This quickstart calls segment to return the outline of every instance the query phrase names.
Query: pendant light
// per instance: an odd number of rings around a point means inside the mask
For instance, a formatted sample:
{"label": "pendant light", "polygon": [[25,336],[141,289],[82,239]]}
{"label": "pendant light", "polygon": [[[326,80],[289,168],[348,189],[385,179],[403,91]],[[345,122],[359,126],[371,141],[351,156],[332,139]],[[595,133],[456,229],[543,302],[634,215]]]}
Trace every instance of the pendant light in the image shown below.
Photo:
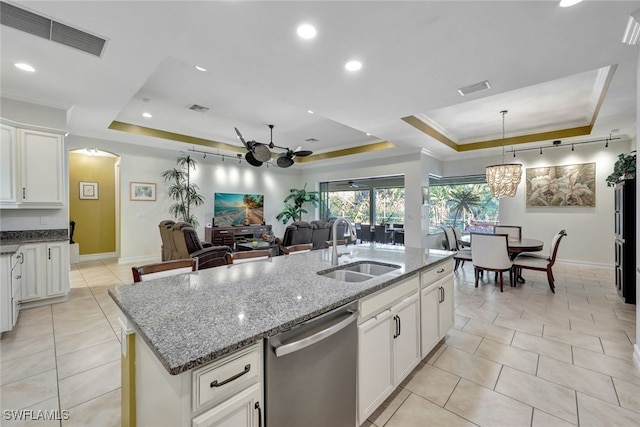
{"label": "pendant light", "polygon": [[507,110],[501,111],[502,117],[502,164],[486,166],[486,179],[492,193],[496,198],[513,197],[516,195],[518,184],[520,183],[522,172],[522,164],[506,164],[504,159],[505,155],[505,127],[504,123]]}

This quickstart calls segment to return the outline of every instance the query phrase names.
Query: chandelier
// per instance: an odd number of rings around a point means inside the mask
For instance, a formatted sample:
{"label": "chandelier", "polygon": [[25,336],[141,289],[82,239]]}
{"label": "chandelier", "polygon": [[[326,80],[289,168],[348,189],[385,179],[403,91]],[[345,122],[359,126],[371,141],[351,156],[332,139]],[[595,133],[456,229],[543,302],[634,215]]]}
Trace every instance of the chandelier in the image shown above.
{"label": "chandelier", "polygon": [[504,120],[507,109],[500,112],[502,115],[502,164],[486,166],[486,179],[492,193],[496,198],[513,197],[516,195],[518,184],[520,183],[522,172],[522,164],[508,164],[504,163],[505,149],[504,145],[505,141],[505,131]]}

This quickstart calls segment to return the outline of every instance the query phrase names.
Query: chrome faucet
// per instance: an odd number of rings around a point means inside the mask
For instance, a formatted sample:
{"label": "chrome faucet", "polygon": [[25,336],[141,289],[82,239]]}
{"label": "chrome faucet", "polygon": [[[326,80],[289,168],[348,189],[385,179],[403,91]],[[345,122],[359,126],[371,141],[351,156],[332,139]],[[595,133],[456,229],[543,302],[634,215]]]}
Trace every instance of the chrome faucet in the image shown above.
{"label": "chrome faucet", "polygon": [[339,217],[334,221],[332,229],[333,242],[332,259],[332,266],[338,266],[338,258],[343,254],[338,254],[337,245],[337,226],[340,221],[346,223],[350,236],[352,231],[351,223],[347,219],[343,217]]}

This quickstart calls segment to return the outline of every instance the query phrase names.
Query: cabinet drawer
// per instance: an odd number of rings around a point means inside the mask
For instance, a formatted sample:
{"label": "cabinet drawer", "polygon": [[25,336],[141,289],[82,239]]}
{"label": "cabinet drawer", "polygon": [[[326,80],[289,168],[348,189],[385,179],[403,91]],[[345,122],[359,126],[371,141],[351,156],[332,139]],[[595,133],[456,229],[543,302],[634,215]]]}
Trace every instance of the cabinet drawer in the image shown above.
{"label": "cabinet drawer", "polygon": [[453,270],[453,260],[448,260],[446,263],[440,264],[433,268],[427,271],[422,272],[422,288],[429,285],[451,273]]}
{"label": "cabinet drawer", "polygon": [[193,374],[193,410],[196,411],[203,407],[223,400],[247,387],[251,384],[260,381],[262,377],[262,367],[261,346],[257,344],[245,350],[241,350],[237,355],[233,355],[220,361],[196,370]]}
{"label": "cabinet drawer", "polygon": [[360,320],[367,320],[370,316],[380,312],[383,308],[388,308],[396,302],[407,295],[419,289],[419,279],[417,275],[398,284],[382,290],[367,299],[361,300],[360,305]]}

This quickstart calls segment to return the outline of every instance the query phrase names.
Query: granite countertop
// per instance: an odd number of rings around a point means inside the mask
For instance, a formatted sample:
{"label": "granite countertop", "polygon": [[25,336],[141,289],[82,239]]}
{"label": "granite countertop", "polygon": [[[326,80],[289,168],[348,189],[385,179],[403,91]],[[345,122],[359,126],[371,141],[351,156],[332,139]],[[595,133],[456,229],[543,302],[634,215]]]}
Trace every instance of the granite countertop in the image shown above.
{"label": "granite countertop", "polygon": [[29,230],[7,231],[0,231],[0,255],[12,254],[16,252],[21,244],[49,242],[64,241],[69,241],[68,229],[48,229],[44,230]]}
{"label": "granite countertop", "polygon": [[331,269],[331,249],[320,250],[271,258],[267,260],[219,267],[133,284],[119,286],[108,291],[110,295],[171,375],[175,375],[205,364],[337,307],[356,300],[408,277],[416,272],[430,268],[452,257],[452,252],[376,244],[347,247],[348,253],[339,258],[341,265],[368,260],[400,265],[396,271],[363,282],[347,283],[316,275],[318,271]]}

